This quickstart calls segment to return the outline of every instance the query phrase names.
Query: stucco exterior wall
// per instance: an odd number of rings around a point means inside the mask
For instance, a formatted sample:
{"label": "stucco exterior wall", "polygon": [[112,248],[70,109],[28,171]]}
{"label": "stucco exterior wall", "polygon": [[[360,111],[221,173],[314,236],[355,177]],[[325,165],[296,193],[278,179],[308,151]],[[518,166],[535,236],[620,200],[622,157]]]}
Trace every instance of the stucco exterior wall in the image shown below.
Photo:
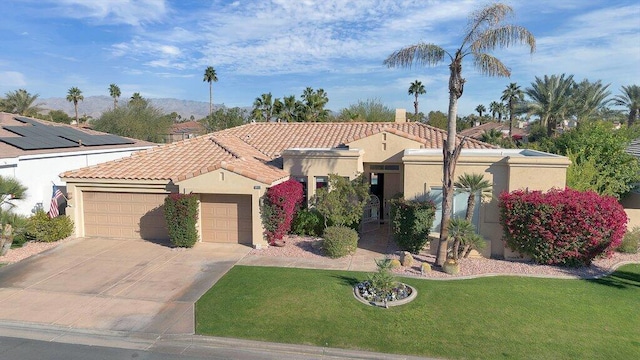
{"label": "stucco exterior wall", "polygon": [[28,188],[26,199],[14,201],[15,206],[12,211],[24,215],[31,215],[34,207],[37,203],[41,203],[45,211],[49,210],[53,184],[61,186],[66,185],[59,179],[59,173],[84,167],[129,156],[134,152],[150,148],[148,147],[141,147],[137,148],[108,149],[68,153],[55,153],[24,156],[8,159],[0,159],[0,175],[14,177],[18,179],[22,184]]}
{"label": "stucco exterior wall", "polygon": [[381,132],[368,137],[351,142],[347,145],[353,149],[361,149],[364,151],[362,161],[365,163],[380,163],[384,162],[395,163],[401,163],[403,155],[405,149],[420,149],[424,147],[422,143],[387,132]]}
{"label": "stucco exterior wall", "polygon": [[362,158],[364,151],[359,149],[291,149],[283,151],[283,169],[291,174],[292,177],[307,176],[307,202],[316,192],[314,177],[325,177],[329,174],[335,174],[352,179],[364,171]]}
{"label": "stucco exterior wall", "polygon": [[[520,154],[513,151],[497,152],[483,152],[463,151],[458,161],[454,175],[454,179],[465,173],[476,173],[484,175],[485,179],[493,184],[493,199],[484,201],[480,204],[479,233],[487,239],[490,244],[483,253],[484,256],[504,257],[518,257],[505,248],[501,240],[502,234],[502,229],[499,223],[498,197],[502,192],[527,188],[533,190],[548,190],[552,188],[564,188],[566,181],[566,169],[570,163],[568,158],[535,152]],[[403,158],[405,171],[404,180],[404,186],[405,198],[415,200],[426,200],[432,187],[442,187],[442,154],[435,151],[408,151]]]}
{"label": "stucco exterior wall", "polygon": [[640,227],[640,193],[635,192],[631,192],[621,199],[620,203],[623,206],[628,218],[627,229],[631,230],[636,227]]}
{"label": "stucco exterior wall", "polygon": [[[261,219],[260,210],[260,199],[264,194],[268,186],[262,183],[223,169],[218,170],[196,177],[182,181],[177,183],[181,192],[187,193],[208,194],[230,194],[251,195],[252,229],[252,246],[259,248],[267,245],[264,235],[264,230]],[[202,238],[202,226],[200,222],[200,216],[198,225],[200,238]]]}

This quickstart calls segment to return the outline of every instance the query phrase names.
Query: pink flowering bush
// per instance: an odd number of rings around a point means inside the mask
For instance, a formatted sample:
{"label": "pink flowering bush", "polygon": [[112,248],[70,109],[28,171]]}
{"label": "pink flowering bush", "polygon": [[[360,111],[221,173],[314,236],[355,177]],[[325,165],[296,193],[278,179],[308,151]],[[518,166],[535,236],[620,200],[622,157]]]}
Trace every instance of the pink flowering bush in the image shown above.
{"label": "pink flowering bush", "polygon": [[301,184],[295,180],[291,179],[267,189],[261,209],[261,215],[265,231],[265,235],[269,244],[273,245],[278,240],[280,240],[290,231],[293,218],[303,199],[303,189]]}
{"label": "pink flowering bush", "polygon": [[626,230],[627,217],[623,208],[614,197],[599,195],[592,191],[582,192],[568,188],[564,190],[554,189],[547,192],[518,190],[510,193],[502,193],[499,198],[500,222],[504,231],[504,240],[510,249],[531,256],[536,263],[572,266],[589,265],[595,257],[609,255],[620,245]]}

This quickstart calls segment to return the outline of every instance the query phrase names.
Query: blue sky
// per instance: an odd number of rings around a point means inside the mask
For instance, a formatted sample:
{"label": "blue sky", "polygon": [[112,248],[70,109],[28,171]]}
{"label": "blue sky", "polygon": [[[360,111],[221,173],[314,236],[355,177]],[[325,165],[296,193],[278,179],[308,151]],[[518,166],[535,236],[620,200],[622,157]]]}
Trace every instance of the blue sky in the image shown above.
{"label": "blue sky", "polygon": [[[93,0],[3,0],[0,4],[3,19],[0,23],[0,95],[22,87],[43,97],[64,97],[71,86],[79,87],[85,96],[107,95],[110,82],[119,85],[125,99],[136,91],[149,98],[167,97],[208,102],[208,85],[203,80],[204,69],[210,65],[216,69],[219,80],[214,86],[214,103],[229,106],[250,106],[257,96],[270,91],[276,97],[301,94],[304,87],[323,88],[329,96],[328,108],[337,111],[361,100],[378,99],[391,108],[412,109],[412,98],[406,94],[409,84],[418,78],[426,86],[427,94],[421,96],[420,111],[446,110],[448,103],[448,63],[429,68],[388,69],[381,62],[396,49],[422,41],[437,44],[452,52],[460,43],[468,14],[487,2],[467,0],[246,0],[231,1]],[[465,91],[459,103],[459,114],[473,113],[476,106],[498,100],[503,89],[512,81],[526,88],[539,76],[567,73],[577,79],[602,80],[615,96],[622,85],[640,84],[640,3],[636,0],[525,0],[505,2],[516,10],[513,22],[529,29],[537,38],[537,51],[532,55],[522,46],[493,53],[512,70],[512,78],[491,78],[479,74],[468,60],[464,65]]]}

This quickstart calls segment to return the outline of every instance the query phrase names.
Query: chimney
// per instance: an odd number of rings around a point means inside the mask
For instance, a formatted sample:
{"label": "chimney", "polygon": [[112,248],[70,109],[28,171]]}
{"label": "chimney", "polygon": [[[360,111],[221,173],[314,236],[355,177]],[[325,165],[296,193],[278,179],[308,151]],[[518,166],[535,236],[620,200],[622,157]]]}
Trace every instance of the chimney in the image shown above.
{"label": "chimney", "polygon": [[395,112],[395,122],[398,123],[403,123],[407,122],[406,111],[406,109],[396,109]]}

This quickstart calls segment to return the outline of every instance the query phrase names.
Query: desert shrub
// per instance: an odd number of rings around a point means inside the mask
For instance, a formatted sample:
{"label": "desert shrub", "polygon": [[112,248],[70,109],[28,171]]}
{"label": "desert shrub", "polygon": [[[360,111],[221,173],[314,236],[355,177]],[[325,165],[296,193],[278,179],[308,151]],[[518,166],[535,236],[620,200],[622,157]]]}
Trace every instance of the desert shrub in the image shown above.
{"label": "desert shrub", "polygon": [[176,193],[166,196],[164,203],[164,214],[167,226],[169,237],[172,244],[178,247],[193,247],[198,240],[197,222],[198,216],[198,197],[194,194],[183,194]]}
{"label": "desert shrub", "polygon": [[627,232],[624,236],[622,241],[620,245],[616,250],[622,253],[637,253],[639,248],[640,242],[640,227],[634,227],[632,230]]}
{"label": "desert shrub", "polygon": [[357,250],[358,234],[354,229],[343,226],[330,226],[324,230],[324,236],[323,247],[327,255],[332,258],[337,258],[352,254]]}
{"label": "desert shrub", "polygon": [[401,267],[402,265],[400,261],[401,260],[395,259],[390,259],[389,263],[389,267],[392,269],[397,269]]}
{"label": "desert shrub", "polygon": [[[26,240],[30,240],[44,242],[53,242],[68,237],[73,233],[74,227],[73,223],[69,217],[64,214],[54,218],[50,218],[48,214],[43,211],[39,211],[32,215],[28,220],[24,235]],[[19,239],[18,241],[23,241]]]}
{"label": "desert shrub", "polygon": [[327,187],[317,190],[314,200],[316,209],[322,214],[325,220],[325,226],[347,226],[353,228],[357,228],[362,218],[364,208],[369,200],[369,192],[370,186],[361,173],[357,178],[353,180],[334,174],[329,174],[329,182]]}
{"label": "desert shrub", "polygon": [[604,255],[609,255],[621,242],[626,230],[627,217],[622,207],[614,197],[599,195],[592,191],[582,192],[570,189],[560,190],[555,189],[545,193],[538,191],[517,191],[501,194],[499,202],[500,212],[500,222],[503,228],[506,245],[513,250],[531,256],[536,263],[575,266],[590,264],[594,258]]}
{"label": "desert shrub", "polygon": [[314,236],[321,236],[324,228],[324,221],[322,215],[318,211],[313,208],[308,209],[303,209],[297,212],[293,220],[291,227],[291,232],[295,234],[305,236],[305,235]]}
{"label": "desert shrub", "polygon": [[372,288],[377,290],[386,296],[397,285],[398,281],[392,273],[394,266],[393,260],[398,260],[396,259],[381,259],[379,260],[375,260],[377,267],[377,272],[369,275],[368,280],[372,287]]}
{"label": "desert shrub", "polygon": [[28,240],[26,232],[27,232],[27,227],[29,223],[29,218],[23,215],[18,214],[10,212],[2,212],[0,215],[0,230],[7,225],[11,225],[12,229],[12,237],[13,239],[11,247],[16,248],[22,247]]}
{"label": "desert shrub", "polygon": [[264,195],[261,207],[261,216],[265,232],[265,236],[269,244],[274,244],[276,240],[282,239],[291,229],[291,225],[294,215],[302,202],[303,198],[303,189],[301,184],[293,178],[284,182],[269,188]]}
{"label": "desert shrub", "polygon": [[419,253],[427,242],[430,230],[435,217],[435,204],[431,201],[422,202],[412,201],[407,201],[403,199],[393,199],[391,202],[391,219],[393,227],[394,238],[401,250],[408,251],[415,254]]}

